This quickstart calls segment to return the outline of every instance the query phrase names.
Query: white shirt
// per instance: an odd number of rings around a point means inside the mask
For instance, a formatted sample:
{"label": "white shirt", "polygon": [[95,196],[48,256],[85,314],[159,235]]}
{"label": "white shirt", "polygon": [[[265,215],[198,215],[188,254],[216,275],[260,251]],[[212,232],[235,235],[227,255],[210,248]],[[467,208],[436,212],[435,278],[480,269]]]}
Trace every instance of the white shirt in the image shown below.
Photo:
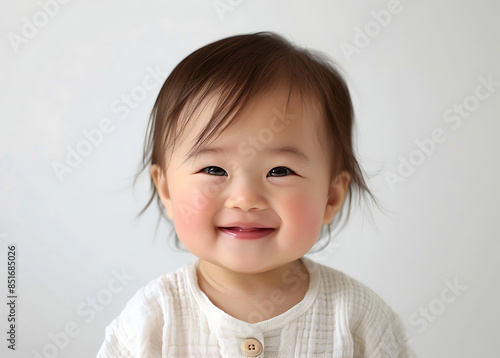
{"label": "white shirt", "polygon": [[166,273],[148,284],[134,295],[120,315],[106,327],[104,342],[96,358],[126,357],[140,358],[166,357],[247,357],[253,349],[263,349],[257,358],[274,357],[313,357],[358,358],[362,357],[379,358],[395,357],[400,358],[415,357],[408,345],[408,339],[400,317],[377,295],[370,289],[341,271],[319,264],[303,256],[302,261],[309,272],[310,281],[306,295],[298,304],[280,315],[264,321],[251,324],[232,317],[214,305],[200,289],[197,282],[196,268],[200,259],[193,260],[173,273]]}

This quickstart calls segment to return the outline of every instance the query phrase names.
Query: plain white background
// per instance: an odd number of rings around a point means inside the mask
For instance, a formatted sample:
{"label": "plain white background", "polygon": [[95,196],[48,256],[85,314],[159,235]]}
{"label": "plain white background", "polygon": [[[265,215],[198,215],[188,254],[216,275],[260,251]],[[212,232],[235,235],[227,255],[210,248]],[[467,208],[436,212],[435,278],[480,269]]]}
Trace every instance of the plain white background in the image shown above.
{"label": "plain white background", "polygon": [[[498,215],[498,116],[500,105],[499,3],[494,1],[402,0],[394,7],[395,1],[222,1],[227,11],[218,14],[213,1],[69,1],[54,7],[54,1],[3,1],[1,6],[0,207],[0,302],[6,301],[7,245],[16,243],[18,257],[17,348],[14,353],[6,348],[7,306],[0,303],[2,357],[36,357],[34,350],[46,357],[94,357],[103,340],[105,328],[137,290],[162,273],[174,271],[195,257],[176,252],[169,246],[169,225],[162,222],[155,240],[154,231],[159,212],[154,204],[139,221],[134,218],[149,199],[149,176],[145,171],[134,188],[131,181],[141,158],[145,130],[150,110],[163,81],[178,62],[200,46],[229,35],[268,30],[277,32],[301,46],[322,51],[335,59],[348,75],[357,113],[357,147],[360,161],[371,178],[371,187],[391,214],[373,213],[374,223],[359,209],[328,251],[315,257],[318,262],[341,270],[372,288],[401,316],[419,357],[492,357],[497,350],[500,291],[497,286],[500,254]],[[53,168],[54,162],[65,164],[69,151],[78,149],[91,152],[59,179]],[[85,132],[97,129],[101,122],[112,126],[97,144],[85,148]],[[142,83],[152,70],[162,80]],[[439,133],[440,142],[428,143],[433,133]],[[478,90],[482,80],[497,83]],[[375,15],[388,8],[394,11],[388,16]],[[126,275],[121,282],[114,279],[118,272]],[[69,327],[74,336],[66,339],[65,329]],[[416,142],[426,143],[426,155]]]}

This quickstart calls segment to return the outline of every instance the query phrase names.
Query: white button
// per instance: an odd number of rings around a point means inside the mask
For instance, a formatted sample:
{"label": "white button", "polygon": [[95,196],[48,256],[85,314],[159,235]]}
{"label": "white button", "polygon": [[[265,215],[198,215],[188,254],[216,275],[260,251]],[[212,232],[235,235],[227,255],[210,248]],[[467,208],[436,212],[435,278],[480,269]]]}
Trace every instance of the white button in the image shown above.
{"label": "white button", "polygon": [[252,338],[247,338],[241,345],[241,349],[244,355],[248,357],[255,357],[259,355],[262,352],[263,348],[262,344],[256,339]]}

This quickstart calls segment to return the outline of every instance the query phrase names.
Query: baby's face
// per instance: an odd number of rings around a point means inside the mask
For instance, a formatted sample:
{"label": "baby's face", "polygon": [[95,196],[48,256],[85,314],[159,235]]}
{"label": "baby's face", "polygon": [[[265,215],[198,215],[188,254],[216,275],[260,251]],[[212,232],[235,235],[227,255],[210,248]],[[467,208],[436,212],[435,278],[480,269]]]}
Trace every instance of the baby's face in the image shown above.
{"label": "baby's face", "polygon": [[166,174],[166,181],[160,182],[159,194],[169,216],[173,221],[180,240],[189,251],[201,259],[237,272],[259,273],[283,266],[301,257],[311,249],[319,235],[323,224],[328,224],[341,207],[344,197],[342,191],[347,186],[348,178],[337,186],[340,191],[330,190],[330,164],[325,149],[320,143],[318,133],[324,132],[319,110],[310,106],[302,107],[299,95],[292,95],[286,114],[284,113],[288,92],[276,90],[259,98],[242,113],[240,119],[194,156],[188,158],[186,154],[193,147],[193,143],[207,121],[212,108],[210,103],[203,107],[209,111],[202,112],[192,127],[188,129],[173,153]]}

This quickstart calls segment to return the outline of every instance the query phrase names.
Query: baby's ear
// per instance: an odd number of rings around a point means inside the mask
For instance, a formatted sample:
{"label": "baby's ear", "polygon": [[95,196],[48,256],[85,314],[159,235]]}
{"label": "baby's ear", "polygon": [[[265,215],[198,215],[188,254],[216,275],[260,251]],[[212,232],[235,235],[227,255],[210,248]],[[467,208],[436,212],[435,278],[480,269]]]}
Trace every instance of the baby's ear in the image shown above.
{"label": "baby's ear", "polygon": [[159,195],[161,201],[165,207],[168,216],[172,221],[173,219],[172,205],[168,187],[166,175],[157,164],[153,164],[150,169],[150,173],[154,182],[154,184]]}
{"label": "baby's ear", "polygon": [[348,187],[351,177],[347,171],[343,171],[332,181],[327,203],[324,214],[323,225],[329,224],[340,210],[341,209],[347,194]]}

